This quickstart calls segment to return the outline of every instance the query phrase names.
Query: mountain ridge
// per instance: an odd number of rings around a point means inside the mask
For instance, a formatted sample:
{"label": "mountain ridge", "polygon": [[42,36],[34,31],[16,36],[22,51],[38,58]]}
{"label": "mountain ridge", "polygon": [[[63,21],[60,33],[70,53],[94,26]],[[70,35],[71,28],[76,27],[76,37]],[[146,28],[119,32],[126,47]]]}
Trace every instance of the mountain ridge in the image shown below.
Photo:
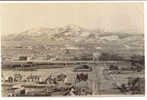
{"label": "mountain ridge", "polygon": [[[72,25],[68,25],[63,27],[50,28],[46,27],[47,28],[36,28],[28,30],[12,35],[5,36],[2,41],[2,46],[6,46],[6,48],[14,48],[20,46],[25,47],[30,46],[34,49],[38,49],[38,52],[40,52],[50,49],[56,48],[57,51],[60,48],[84,48],[90,50],[98,48],[102,50],[100,51],[106,52],[110,52],[114,53],[117,51],[121,52],[119,53],[131,52],[131,50],[136,50],[136,52],[140,50],[142,53],[144,49],[144,36],[143,34],[123,33],[118,33],[104,32],[88,30],[78,26]],[[8,42],[10,43],[5,43]],[[45,50],[42,49],[44,48]]]}

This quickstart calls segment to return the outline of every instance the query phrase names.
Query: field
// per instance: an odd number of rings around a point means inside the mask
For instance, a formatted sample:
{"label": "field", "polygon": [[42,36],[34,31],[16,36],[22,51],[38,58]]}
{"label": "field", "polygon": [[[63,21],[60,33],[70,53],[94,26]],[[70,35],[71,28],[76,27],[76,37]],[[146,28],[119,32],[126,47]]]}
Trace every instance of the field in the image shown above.
{"label": "field", "polygon": [[[127,71],[124,73],[115,73],[115,71],[112,72],[111,75],[107,73],[104,73],[104,71],[108,66],[108,64],[101,63],[97,64],[99,63],[95,64],[89,64],[89,66],[93,68],[92,72],[85,72],[83,73],[88,73],[88,82],[87,80],[88,86],[91,90],[92,88],[93,94],[94,95],[123,95],[119,89],[115,89],[117,88],[113,85],[116,83],[121,84],[126,84],[128,81],[128,77],[140,77],[144,78],[144,73],[142,72],[131,72]],[[57,65],[63,68],[53,68],[53,66],[51,65],[47,65],[51,67],[46,69],[42,68],[41,70],[41,64],[39,67],[39,65],[36,67],[40,68],[33,71],[29,71],[19,70],[19,71],[15,69],[16,70],[6,70],[4,69],[2,70],[3,80],[9,75],[9,76],[13,76],[15,74],[20,74],[24,77],[31,75],[38,75],[40,76],[42,80],[44,80],[52,74],[55,77],[57,77],[57,75],[63,74],[67,75],[68,79],[68,82],[72,83],[72,85],[76,85],[77,83],[75,82],[76,78],[76,75],[80,72],[73,72],[73,69],[80,65],[67,65],[65,66],[61,65]],[[13,85],[7,85],[4,83],[3,82],[2,88],[2,92],[3,96],[8,96],[9,91],[7,90]],[[21,83],[18,82],[13,84],[14,85],[19,84],[23,84],[25,85],[27,83]],[[63,96],[59,93],[57,95],[58,96]],[[123,67],[126,64],[122,64]],[[37,88],[34,90],[37,91]],[[55,96],[56,96],[56,95],[52,95]],[[114,79],[115,77],[115,81]]]}

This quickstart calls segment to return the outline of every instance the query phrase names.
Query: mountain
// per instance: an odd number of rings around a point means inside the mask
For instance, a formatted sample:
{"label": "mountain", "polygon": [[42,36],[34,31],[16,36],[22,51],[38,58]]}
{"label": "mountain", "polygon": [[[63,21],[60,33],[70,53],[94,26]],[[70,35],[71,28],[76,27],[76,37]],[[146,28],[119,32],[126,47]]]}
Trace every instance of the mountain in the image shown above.
{"label": "mountain", "polygon": [[52,54],[52,55],[56,54],[56,51],[62,52],[61,48],[74,48],[78,49],[89,50],[89,52],[93,52],[93,49],[100,50],[98,51],[104,52],[124,54],[128,55],[129,54],[135,53],[140,54],[144,54],[144,35],[142,34],[122,33],[112,33],[102,32],[85,29],[81,27],[74,25],[68,25],[63,27],[47,28],[36,28],[30,29],[20,33],[8,35],[9,36],[2,37],[2,52],[4,52],[4,54],[8,54],[11,55],[16,54],[20,51],[20,54],[36,54],[41,55]]}

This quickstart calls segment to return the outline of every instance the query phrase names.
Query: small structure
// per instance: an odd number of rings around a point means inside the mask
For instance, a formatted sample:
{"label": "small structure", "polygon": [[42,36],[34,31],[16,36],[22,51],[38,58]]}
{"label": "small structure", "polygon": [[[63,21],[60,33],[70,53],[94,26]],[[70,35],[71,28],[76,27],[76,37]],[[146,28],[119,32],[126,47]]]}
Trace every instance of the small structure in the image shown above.
{"label": "small structure", "polygon": [[76,91],[77,93],[75,94],[80,95],[91,95],[92,93],[92,91],[89,87],[87,82],[83,81],[82,81],[76,84]]}
{"label": "small structure", "polygon": [[14,82],[14,78],[11,76],[9,76],[7,80],[7,81],[11,83]]}
{"label": "small structure", "polygon": [[87,65],[82,65],[82,66],[74,68],[73,71],[74,72],[91,72],[92,71],[92,67],[91,67]]}
{"label": "small structure", "polygon": [[28,57],[26,56],[20,56],[19,59],[21,61],[27,61],[28,59]]}
{"label": "small structure", "polygon": [[57,81],[64,81],[67,76],[68,75],[62,74],[61,74],[57,76]]}
{"label": "small structure", "polygon": [[38,75],[29,75],[26,79],[27,82],[39,82],[40,80],[40,76]]}
{"label": "small structure", "polygon": [[21,81],[22,79],[22,75],[20,74],[15,74],[14,77],[14,81],[17,82]]}
{"label": "small structure", "polygon": [[83,81],[87,81],[88,79],[88,74],[80,73],[81,74],[77,74],[76,79],[78,82]]}
{"label": "small structure", "polygon": [[51,85],[51,86],[55,86],[57,83],[56,78],[54,78],[48,77],[45,81],[45,83]]}

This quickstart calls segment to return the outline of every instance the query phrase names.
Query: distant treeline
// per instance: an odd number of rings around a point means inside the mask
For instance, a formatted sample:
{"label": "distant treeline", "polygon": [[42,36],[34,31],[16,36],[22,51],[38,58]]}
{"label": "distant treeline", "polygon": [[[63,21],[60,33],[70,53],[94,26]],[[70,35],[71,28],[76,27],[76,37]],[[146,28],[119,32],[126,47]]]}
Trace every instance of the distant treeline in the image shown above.
{"label": "distant treeline", "polygon": [[133,63],[138,63],[142,65],[144,65],[145,61],[144,63],[145,59],[145,57],[140,55],[133,55],[130,57],[124,57],[117,54],[116,54],[102,53],[99,58],[100,61],[109,61],[107,60],[112,61],[110,60],[114,61],[112,60],[125,61],[131,61]]}
{"label": "distant treeline", "polygon": [[87,54],[81,55],[77,57],[75,56],[71,56],[73,57],[69,60],[78,61],[89,61],[93,60],[104,61],[129,61],[133,63],[138,63],[142,65],[144,65],[144,56],[138,55],[127,56],[125,57],[122,55],[120,55],[113,53],[114,54],[110,53],[106,53],[104,52],[102,53],[98,56],[97,57],[93,57],[93,55],[91,54]]}

